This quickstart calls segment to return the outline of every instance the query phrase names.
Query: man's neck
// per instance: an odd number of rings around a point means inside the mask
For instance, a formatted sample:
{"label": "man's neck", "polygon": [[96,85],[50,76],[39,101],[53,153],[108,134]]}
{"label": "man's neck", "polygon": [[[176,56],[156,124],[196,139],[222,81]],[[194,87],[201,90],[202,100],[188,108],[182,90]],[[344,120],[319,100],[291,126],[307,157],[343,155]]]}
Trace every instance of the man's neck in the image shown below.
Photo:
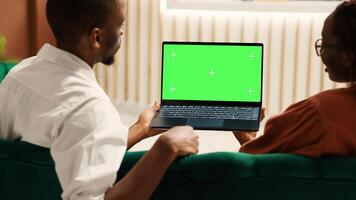
{"label": "man's neck", "polygon": [[64,43],[57,43],[57,48],[61,49],[70,53],[76,56],[85,62],[92,68],[94,67],[94,59],[91,59],[91,58],[85,50],[86,50],[85,47],[80,47],[83,45],[78,44],[77,46],[69,45],[68,45]]}

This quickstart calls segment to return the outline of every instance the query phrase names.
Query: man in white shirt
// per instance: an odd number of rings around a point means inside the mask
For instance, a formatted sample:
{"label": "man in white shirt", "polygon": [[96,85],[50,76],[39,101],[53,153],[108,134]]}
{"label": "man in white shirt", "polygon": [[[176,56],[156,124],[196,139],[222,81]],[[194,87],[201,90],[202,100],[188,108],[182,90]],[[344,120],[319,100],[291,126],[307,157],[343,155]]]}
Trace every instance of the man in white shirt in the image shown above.
{"label": "man in white shirt", "polygon": [[0,86],[0,137],[6,139],[13,139],[21,137],[23,141],[49,148],[55,163],[56,171],[63,190],[62,198],[66,200],[141,199],[148,199],[151,195],[169,166],[177,156],[192,154],[198,152],[198,140],[191,127],[177,127],[169,130],[161,135],[155,144],[127,175],[113,186],[116,177],[116,173],[119,168],[126,150],[142,139],[158,134],[149,128],[149,124],[159,105],[155,104],[152,108],[143,112],[136,123],[128,129],[122,125],[119,115],[108,97],[98,84],[92,69],[95,63],[102,62],[109,65],[114,62],[114,55],[120,47],[121,27],[124,21],[123,2],[119,0],[47,0],[47,18],[57,40],[57,47],[47,44],[42,47],[37,56],[24,60],[11,71]]}

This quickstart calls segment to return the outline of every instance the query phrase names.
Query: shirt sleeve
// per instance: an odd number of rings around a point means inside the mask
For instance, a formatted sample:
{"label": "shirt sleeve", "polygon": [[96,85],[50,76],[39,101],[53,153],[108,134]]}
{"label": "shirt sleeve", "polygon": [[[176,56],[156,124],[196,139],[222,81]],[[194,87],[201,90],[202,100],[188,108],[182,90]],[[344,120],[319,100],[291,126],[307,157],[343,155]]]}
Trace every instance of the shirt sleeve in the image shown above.
{"label": "shirt sleeve", "polygon": [[318,110],[318,105],[310,99],[307,99],[291,106],[283,113],[270,119],[266,124],[265,131],[262,136],[245,144],[240,148],[240,152],[257,154],[268,153],[291,153],[308,156],[320,156],[320,149],[325,148],[328,146],[325,139],[326,135],[323,132],[323,126],[319,111]]}
{"label": "shirt sleeve", "polygon": [[78,106],[68,114],[61,125],[59,135],[54,141],[51,147],[51,154],[55,162],[55,168],[61,185],[63,190],[62,197],[65,200],[103,200],[105,193],[114,183],[116,178],[116,174],[119,168],[126,150],[127,136],[127,128],[123,126],[120,120],[119,114],[109,100],[91,100]]}

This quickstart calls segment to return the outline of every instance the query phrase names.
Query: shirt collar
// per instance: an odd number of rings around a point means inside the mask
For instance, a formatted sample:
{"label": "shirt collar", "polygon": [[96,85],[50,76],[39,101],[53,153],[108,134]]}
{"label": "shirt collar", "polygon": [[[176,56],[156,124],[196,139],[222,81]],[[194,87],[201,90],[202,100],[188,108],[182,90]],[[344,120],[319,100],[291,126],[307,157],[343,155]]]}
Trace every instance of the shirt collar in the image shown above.
{"label": "shirt collar", "polygon": [[40,50],[37,55],[37,56],[49,61],[60,65],[63,67],[69,68],[74,71],[78,72],[85,75],[87,77],[96,81],[95,74],[93,70],[88,64],[78,57],[71,53],[64,50],[58,48],[49,44],[45,44]]}

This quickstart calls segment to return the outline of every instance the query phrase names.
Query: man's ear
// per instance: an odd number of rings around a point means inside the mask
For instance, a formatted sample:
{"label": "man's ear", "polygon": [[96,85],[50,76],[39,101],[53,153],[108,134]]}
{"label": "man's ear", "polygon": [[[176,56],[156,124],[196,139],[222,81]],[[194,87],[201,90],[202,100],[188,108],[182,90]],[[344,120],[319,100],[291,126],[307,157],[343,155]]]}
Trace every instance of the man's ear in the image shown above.
{"label": "man's ear", "polygon": [[101,47],[102,37],[102,31],[98,28],[93,28],[90,34],[90,37],[89,38],[91,46],[95,49],[99,49]]}

